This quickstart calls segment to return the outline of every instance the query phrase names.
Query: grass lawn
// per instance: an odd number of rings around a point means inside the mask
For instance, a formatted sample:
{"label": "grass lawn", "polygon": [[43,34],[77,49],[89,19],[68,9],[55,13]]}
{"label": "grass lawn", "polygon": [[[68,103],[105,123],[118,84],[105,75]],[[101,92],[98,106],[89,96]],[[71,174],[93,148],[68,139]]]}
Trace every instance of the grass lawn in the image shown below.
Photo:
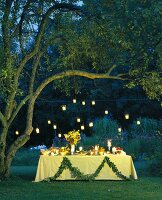
{"label": "grass lawn", "polygon": [[94,199],[99,200],[114,199],[127,200],[131,199],[132,200],[141,200],[145,199],[150,200],[162,200],[162,178],[148,177],[143,177],[136,181],[95,181],[91,182],[79,181],[57,181],[50,183],[43,183],[45,182],[35,183],[31,181],[34,180],[36,170],[36,166],[13,166],[12,169],[12,173],[17,176],[5,181],[0,182],[0,200],[47,200],[51,199],[51,200],[55,199],[62,200],[90,200]]}

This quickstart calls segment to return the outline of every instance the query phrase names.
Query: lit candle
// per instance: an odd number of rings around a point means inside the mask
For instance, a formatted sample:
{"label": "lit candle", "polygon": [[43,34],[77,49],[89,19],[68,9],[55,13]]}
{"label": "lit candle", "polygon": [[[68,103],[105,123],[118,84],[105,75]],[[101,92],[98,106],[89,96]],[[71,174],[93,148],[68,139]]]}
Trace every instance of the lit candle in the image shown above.
{"label": "lit candle", "polygon": [[95,155],[98,155],[99,145],[95,145],[95,149],[94,147],[95,151]]}
{"label": "lit candle", "polygon": [[73,99],[73,103],[76,103],[76,99]]}
{"label": "lit candle", "polygon": [[79,151],[82,151],[83,149],[83,147],[81,145],[79,148]]}
{"label": "lit candle", "polygon": [[90,150],[90,155],[93,155],[94,153],[94,152]]}
{"label": "lit candle", "polygon": [[95,105],[95,101],[92,101],[92,105]]}
{"label": "lit candle", "polygon": [[55,152],[57,154],[59,154],[59,149],[56,149]]}
{"label": "lit candle", "polygon": [[98,145],[95,145],[95,151],[98,151]]}
{"label": "lit candle", "polygon": [[108,140],[107,141],[107,145],[109,149],[109,152],[112,145],[112,140],[110,139]]}

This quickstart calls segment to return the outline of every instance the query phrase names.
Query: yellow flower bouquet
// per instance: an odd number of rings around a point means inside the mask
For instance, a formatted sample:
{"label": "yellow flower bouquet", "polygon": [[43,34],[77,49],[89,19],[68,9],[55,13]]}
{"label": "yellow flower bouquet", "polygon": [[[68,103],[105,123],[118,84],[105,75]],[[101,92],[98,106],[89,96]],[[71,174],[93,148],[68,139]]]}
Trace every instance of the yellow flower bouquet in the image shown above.
{"label": "yellow flower bouquet", "polygon": [[77,131],[73,130],[73,131],[68,132],[68,134],[64,134],[65,138],[70,144],[71,145],[76,145],[79,140],[81,139],[79,130]]}

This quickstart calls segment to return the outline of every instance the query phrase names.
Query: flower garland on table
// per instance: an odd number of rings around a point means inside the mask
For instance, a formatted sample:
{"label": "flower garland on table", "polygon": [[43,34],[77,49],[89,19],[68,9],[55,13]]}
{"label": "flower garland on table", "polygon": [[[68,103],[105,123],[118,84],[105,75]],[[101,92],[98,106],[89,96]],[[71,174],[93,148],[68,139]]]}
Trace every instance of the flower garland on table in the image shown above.
{"label": "flower garland on table", "polygon": [[111,160],[107,157],[104,158],[102,162],[93,174],[88,174],[86,175],[81,172],[77,167],[73,167],[70,161],[67,157],[63,157],[63,159],[59,168],[55,175],[52,177],[50,177],[43,180],[48,182],[52,181],[55,181],[62,173],[65,169],[69,169],[73,175],[78,180],[85,180],[90,181],[95,179],[98,175],[104,166],[105,163],[109,164],[108,165],[116,175],[120,178],[124,180],[131,180],[131,179],[125,176],[119,171],[114,163],[110,161]]}

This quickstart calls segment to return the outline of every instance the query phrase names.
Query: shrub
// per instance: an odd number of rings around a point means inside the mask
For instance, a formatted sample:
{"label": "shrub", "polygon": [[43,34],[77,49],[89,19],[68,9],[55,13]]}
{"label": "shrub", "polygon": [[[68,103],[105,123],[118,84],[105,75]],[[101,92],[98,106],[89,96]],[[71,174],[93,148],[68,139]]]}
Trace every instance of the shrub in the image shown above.
{"label": "shrub", "polygon": [[107,139],[113,139],[113,146],[118,145],[120,145],[120,138],[118,136],[118,129],[119,125],[118,125],[117,121],[104,117],[104,118],[97,119],[94,123],[93,129],[93,133],[91,138],[87,138],[90,144],[90,141],[94,142],[96,142],[92,144],[99,144],[106,147],[107,145]]}
{"label": "shrub", "polygon": [[40,151],[38,150],[30,150],[26,148],[22,148],[16,153],[16,157],[15,155],[12,165],[19,166],[32,166],[37,165],[39,159]]}
{"label": "shrub", "polygon": [[141,122],[138,126],[135,120],[132,125],[129,128],[127,138],[128,139],[126,143],[125,144],[126,151],[131,154],[135,154],[133,155],[137,158],[148,159],[152,159],[152,155],[153,157],[156,153],[161,151],[162,145],[161,140],[162,138],[159,133],[162,131],[162,127],[160,123],[162,123],[159,121],[154,119],[142,118],[138,120]]}
{"label": "shrub", "polygon": [[130,127],[128,131],[129,132],[128,137],[129,138],[146,138],[151,137],[149,138],[156,137],[157,137],[159,132],[162,132],[162,128],[161,121],[156,120],[154,119],[144,118],[140,118],[139,121],[140,121],[140,125],[137,125],[137,121],[134,121],[132,125]]}
{"label": "shrub", "polygon": [[152,162],[149,168],[149,171],[150,175],[157,176],[158,176],[162,177],[162,154],[157,155],[156,157]]}
{"label": "shrub", "polygon": [[105,137],[108,138],[113,138],[117,136],[118,130],[119,125],[118,125],[117,121],[109,119],[105,117],[106,118],[103,118],[99,119],[94,122],[93,133],[93,135],[97,136],[99,138]]}

